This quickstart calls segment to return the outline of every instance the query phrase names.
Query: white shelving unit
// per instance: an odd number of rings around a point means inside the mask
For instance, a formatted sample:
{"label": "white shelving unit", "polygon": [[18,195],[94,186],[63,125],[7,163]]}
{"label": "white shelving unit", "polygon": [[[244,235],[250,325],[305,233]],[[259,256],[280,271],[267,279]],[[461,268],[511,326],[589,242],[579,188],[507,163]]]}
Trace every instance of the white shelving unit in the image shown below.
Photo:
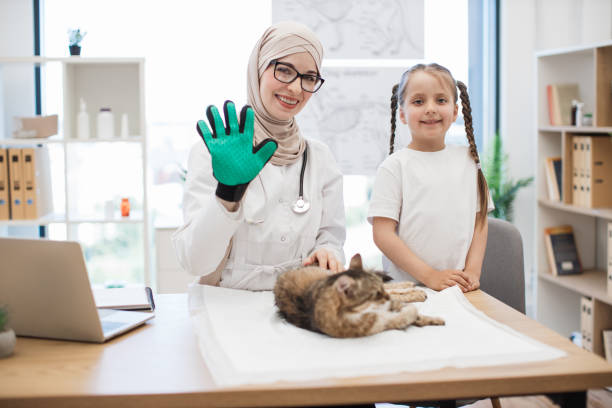
{"label": "white shelving unit", "polygon": [[[572,136],[585,134],[612,137],[612,41],[583,47],[574,47],[537,53],[535,57],[537,73],[537,128],[535,133],[537,140],[537,169],[536,184],[537,188],[535,246],[535,269],[538,275],[537,319],[567,337],[571,332],[580,331],[580,303],[582,295],[602,304],[597,309],[612,313],[612,297],[608,295],[606,270],[607,256],[607,223],[612,221],[612,208],[588,208],[575,205],[572,201],[572,175],[571,150]],[[547,84],[578,83],[580,98],[584,103],[584,112],[593,112],[593,126],[549,126]],[[570,224],[574,231],[576,242],[584,273],[579,275],[555,276],[550,273],[544,239],[544,228]],[[553,201],[548,198],[545,165],[547,157],[562,157],[562,201]]]}
{"label": "white shelving unit", "polygon": [[[76,240],[73,227],[82,224],[133,224],[142,226],[144,285],[151,285],[150,258],[150,221],[148,205],[147,152],[144,88],[144,58],[94,58],[72,57],[63,58],[41,57],[2,57],[0,61],[0,123],[0,147],[58,146],[63,150],[64,164],[64,208],[54,208],[54,213],[32,220],[16,220],[0,221],[0,226],[35,226],[57,224],[65,224],[67,240]],[[138,181],[137,194],[129,194],[134,200],[129,217],[124,218],[120,216],[117,203],[114,217],[106,217],[103,211],[79,208],[78,183],[88,182],[77,174],[73,174],[75,157],[82,153],[78,150],[92,147],[96,149],[111,149],[136,150],[141,164],[141,174],[135,177]],[[14,115],[33,116],[34,112],[15,111],[7,99],[16,94],[5,89],[10,87],[15,88],[15,84],[4,84],[3,72],[21,66],[44,69],[59,65],[61,72],[60,112],[42,112],[48,114],[60,113],[58,135],[45,139],[12,139],[7,132]],[[97,108],[110,105],[114,113],[114,135],[120,135],[120,115],[127,112],[129,120],[129,136],[109,139],[99,139],[95,137]],[[90,139],[77,139],[75,132],[80,97],[85,98],[90,121]],[[123,164],[113,160],[112,155],[108,161],[113,170]],[[43,80],[42,89],[45,93],[45,84]],[[52,179],[52,185],[60,181]]]}

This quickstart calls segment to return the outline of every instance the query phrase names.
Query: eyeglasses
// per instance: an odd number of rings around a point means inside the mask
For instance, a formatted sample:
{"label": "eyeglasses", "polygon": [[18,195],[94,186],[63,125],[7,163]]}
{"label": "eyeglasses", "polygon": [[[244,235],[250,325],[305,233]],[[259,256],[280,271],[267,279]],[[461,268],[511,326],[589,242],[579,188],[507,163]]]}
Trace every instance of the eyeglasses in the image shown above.
{"label": "eyeglasses", "polygon": [[296,80],[299,76],[301,87],[305,92],[313,93],[319,90],[325,80],[318,75],[308,74],[300,74],[292,65],[274,60],[270,62],[274,65],[274,76],[278,81],[289,84]]}

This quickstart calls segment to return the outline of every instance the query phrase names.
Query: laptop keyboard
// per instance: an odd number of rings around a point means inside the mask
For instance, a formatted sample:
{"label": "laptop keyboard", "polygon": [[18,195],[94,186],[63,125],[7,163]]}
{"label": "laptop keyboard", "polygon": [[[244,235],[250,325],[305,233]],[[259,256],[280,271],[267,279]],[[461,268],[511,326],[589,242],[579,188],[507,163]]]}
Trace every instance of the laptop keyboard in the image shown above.
{"label": "laptop keyboard", "polygon": [[102,320],[101,322],[103,331],[105,333],[126,325],[126,323],[125,322],[121,322],[109,321]]}

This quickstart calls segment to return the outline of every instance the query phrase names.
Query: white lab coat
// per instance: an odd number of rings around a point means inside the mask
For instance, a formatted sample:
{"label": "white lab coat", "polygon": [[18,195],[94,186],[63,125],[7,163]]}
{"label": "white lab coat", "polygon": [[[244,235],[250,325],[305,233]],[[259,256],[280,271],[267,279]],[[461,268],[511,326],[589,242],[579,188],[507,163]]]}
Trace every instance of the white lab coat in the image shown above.
{"label": "white lab coat", "polygon": [[[298,196],[302,158],[290,165],[278,166],[267,163],[258,176],[251,181],[237,211],[232,213],[226,210],[215,195],[217,183],[212,174],[211,157],[203,141],[194,145],[190,152],[183,204],[184,225],[175,232],[173,240],[179,263],[189,273],[199,276],[202,283],[215,283],[209,279],[221,271],[219,286],[255,290],[272,290],[278,274],[287,269],[301,265],[302,260],[319,248],[325,248],[334,253],[339,261],[344,265],[345,222],[342,175],[328,147],[319,141],[309,139],[307,164],[304,179],[304,195],[312,207],[307,213],[297,214],[291,210]],[[226,265],[222,264],[229,247],[230,252]]]}

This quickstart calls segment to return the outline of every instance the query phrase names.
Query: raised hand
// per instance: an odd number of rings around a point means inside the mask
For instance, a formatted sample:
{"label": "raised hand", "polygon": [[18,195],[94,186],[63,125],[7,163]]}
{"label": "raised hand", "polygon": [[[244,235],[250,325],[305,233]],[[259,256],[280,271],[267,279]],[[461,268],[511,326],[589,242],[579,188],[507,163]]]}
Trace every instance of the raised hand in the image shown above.
{"label": "raised hand", "polygon": [[203,120],[197,121],[197,129],[212,157],[213,174],[218,183],[216,191],[217,196],[227,201],[234,202],[240,201],[243,196],[250,181],[256,177],[274,153],[277,147],[277,143],[269,138],[261,142],[257,146],[253,146],[254,116],[252,108],[246,104],[242,109],[239,122],[237,117],[234,103],[227,100],[224,104],[225,127],[216,107],[211,104],[207,109],[206,113],[212,132]]}

